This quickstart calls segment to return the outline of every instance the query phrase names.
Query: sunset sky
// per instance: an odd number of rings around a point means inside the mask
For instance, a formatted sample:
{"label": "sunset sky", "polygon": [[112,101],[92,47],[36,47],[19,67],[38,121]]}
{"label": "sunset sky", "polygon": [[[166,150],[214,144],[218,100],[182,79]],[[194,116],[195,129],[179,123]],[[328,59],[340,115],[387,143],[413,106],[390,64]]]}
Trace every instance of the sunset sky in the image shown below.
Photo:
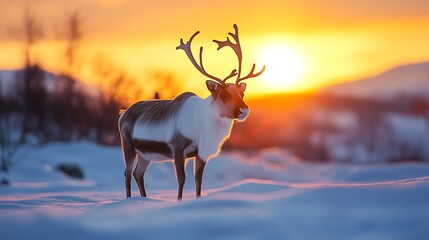
{"label": "sunset sky", "polygon": [[202,31],[193,42],[195,55],[200,45],[204,46],[204,57],[206,69],[216,75],[225,76],[236,66],[236,59],[230,49],[217,51],[213,39],[225,40],[228,32],[233,32],[232,24],[237,23],[243,52],[243,67],[246,75],[255,61],[258,69],[266,64],[267,70],[261,78],[248,80],[248,96],[284,92],[309,91],[340,82],[376,74],[398,65],[429,60],[429,5],[426,0],[288,0],[243,1],[175,0],[141,1],[135,0],[80,0],[70,1],[48,0],[0,0],[0,69],[16,69],[23,65],[22,48],[10,35],[8,29],[19,25],[26,7],[38,18],[46,33],[46,38],[36,46],[34,56],[47,70],[56,71],[59,67],[59,52],[63,46],[54,35],[71,12],[78,10],[84,20],[85,37],[81,50],[82,66],[79,74],[82,79],[91,82],[91,63],[95,56],[102,54],[127,71],[144,85],[153,72],[157,71],[173,73],[182,81],[186,90],[207,94],[204,83],[206,79],[190,63],[183,51],[175,50],[180,38],[188,39],[196,30]]}

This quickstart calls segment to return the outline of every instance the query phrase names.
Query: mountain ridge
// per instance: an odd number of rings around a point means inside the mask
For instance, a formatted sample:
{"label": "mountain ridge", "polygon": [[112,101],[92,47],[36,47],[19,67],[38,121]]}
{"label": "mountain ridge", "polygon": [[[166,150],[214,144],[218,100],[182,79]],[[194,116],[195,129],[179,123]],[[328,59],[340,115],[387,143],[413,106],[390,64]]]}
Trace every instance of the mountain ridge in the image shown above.
{"label": "mountain ridge", "polygon": [[389,99],[403,95],[408,96],[420,96],[429,97],[429,61],[422,62],[400,65],[387,70],[379,74],[331,86],[326,87],[318,92],[322,94],[330,94],[342,96],[350,96],[364,98]]}

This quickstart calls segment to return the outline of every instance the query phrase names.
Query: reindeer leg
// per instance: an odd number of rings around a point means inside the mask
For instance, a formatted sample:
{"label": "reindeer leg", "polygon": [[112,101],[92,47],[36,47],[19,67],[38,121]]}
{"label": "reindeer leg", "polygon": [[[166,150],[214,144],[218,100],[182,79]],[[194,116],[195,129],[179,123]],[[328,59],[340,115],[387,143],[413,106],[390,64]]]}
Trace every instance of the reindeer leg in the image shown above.
{"label": "reindeer leg", "polygon": [[137,165],[133,173],[133,175],[138,186],[140,193],[142,197],[147,197],[144,184],[144,175],[146,171],[150,164],[150,161],[149,161],[145,159],[139,154],[137,156],[138,160]]}
{"label": "reindeer leg", "polygon": [[185,169],[184,165],[185,161],[183,150],[175,150],[174,155],[174,159],[176,174],[178,185],[178,191],[177,200],[182,200],[183,187],[184,187],[186,177],[185,173]]}
{"label": "reindeer leg", "polygon": [[124,171],[125,180],[126,196],[127,198],[131,197],[131,185],[132,171],[134,163],[136,156],[136,152],[131,143],[124,138],[122,142],[123,153],[124,157],[125,165],[125,173]]}
{"label": "reindeer leg", "polygon": [[126,169],[124,173],[125,179],[126,195],[127,198],[131,197],[131,173],[132,169]]}
{"label": "reindeer leg", "polygon": [[195,184],[196,190],[196,196],[197,198],[201,197],[201,193],[202,181],[203,174],[205,166],[206,163],[197,155],[195,158],[194,163]]}

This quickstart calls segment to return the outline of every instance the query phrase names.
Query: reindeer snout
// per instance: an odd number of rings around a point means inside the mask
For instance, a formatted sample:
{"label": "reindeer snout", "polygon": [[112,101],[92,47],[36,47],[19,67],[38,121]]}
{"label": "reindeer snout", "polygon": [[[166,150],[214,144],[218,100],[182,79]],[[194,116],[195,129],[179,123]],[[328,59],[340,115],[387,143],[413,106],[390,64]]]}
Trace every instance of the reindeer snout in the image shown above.
{"label": "reindeer snout", "polygon": [[248,107],[238,107],[236,113],[237,111],[237,119],[241,121],[245,120],[249,114],[250,110]]}

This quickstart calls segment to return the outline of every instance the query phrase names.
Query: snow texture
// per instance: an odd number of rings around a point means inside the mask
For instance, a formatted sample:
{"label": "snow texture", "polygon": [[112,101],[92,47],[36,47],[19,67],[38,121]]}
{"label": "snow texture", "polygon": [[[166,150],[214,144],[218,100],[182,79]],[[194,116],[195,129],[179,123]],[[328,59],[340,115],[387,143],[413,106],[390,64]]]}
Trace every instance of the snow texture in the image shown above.
{"label": "snow texture", "polygon": [[[133,182],[133,198],[125,199],[122,155],[118,147],[104,147],[87,142],[64,144],[50,144],[40,148],[25,147],[16,155],[21,159],[7,175],[0,175],[9,179],[12,185],[0,187],[0,239],[171,239],[388,239],[426,239],[429,235],[429,163],[375,164],[326,164],[304,163],[277,148],[267,149],[256,153],[244,152],[231,152],[222,154],[208,163],[203,180],[203,198],[195,199],[192,168],[192,162],[188,163],[184,200],[176,203],[176,184],[172,163],[155,163],[150,166],[146,175],[146,186],[149,198],[140,198]],[[60,163],[71,163],[81,165],[86,180],[73,180],[55,170]]]}

